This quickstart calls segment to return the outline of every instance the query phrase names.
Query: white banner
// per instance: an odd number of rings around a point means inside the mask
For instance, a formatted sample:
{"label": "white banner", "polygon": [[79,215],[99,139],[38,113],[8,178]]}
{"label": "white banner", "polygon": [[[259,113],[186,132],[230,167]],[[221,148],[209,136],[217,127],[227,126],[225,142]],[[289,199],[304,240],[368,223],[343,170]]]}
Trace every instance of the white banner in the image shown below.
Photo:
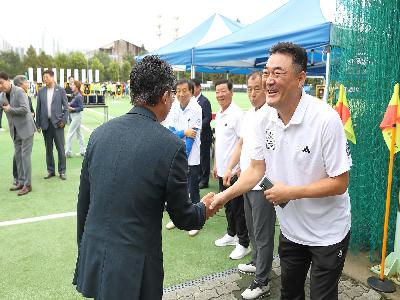
{"label": "white banner", "polygon": [[93,82],[93,74],[92,69],[89,69],[88,72],[88,80],[89,84],[92,84]]}
{"label": "white banner", "polygon": [[95,82],[98,83],[100,82],[99,75],[99,71],[97,68],[95,71]]}
{"label": "white banner", "polygon": [[78,69],[74,69],[74,77],[73,75],[74,79],[74,80],[78,80],[79,82],[79,70]]}
{"label": "white banner", "polygon": [[29,67],[31,68],[28,68],[28,79],[31,83],[32,82],[34,81],[34,77],[33,68]]}
{"label": "white banner", "polygon": [[38,83],[42,83],[42,75],[41,68],[37,68],[37,81]]}
{"label": "white banner", "polygon": [[63,87],[64,87],[64,69],[60,69],[60,86]]}
{"label": "white banner", "polygon": [[54,74],[54,82],[57,83],[57,69],[56,68],[52,68],[52,70]]}
{"label": "white banner", "polygon": [[82,78],[81,82],[84,83],[87,81],[86,78],[86,69],[83,69],[81,70],[82,74]]}
{"label": "white banner", "polygon": [[66,77],[68,81],[70,76],[71,78],[71,69],[67,69]]}

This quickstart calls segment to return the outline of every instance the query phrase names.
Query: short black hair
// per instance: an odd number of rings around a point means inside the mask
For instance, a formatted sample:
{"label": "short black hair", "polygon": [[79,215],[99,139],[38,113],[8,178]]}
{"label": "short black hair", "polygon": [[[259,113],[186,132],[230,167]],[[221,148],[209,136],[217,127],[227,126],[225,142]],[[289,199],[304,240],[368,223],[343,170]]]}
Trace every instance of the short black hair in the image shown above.
{"label": "short black hair", "polygon": [[199,80],[194,78],[192,80],[191,78],[191,82],[197,87],[202,85],[201,84]]}
{"label": "short black hair", "polygon": [[255,78],[260,77],[262,80],[262,72],[260,71],[254,71],[252,72],[246,76],[246,81],[247,81],[251,78]]}
{"label": "short black hair", "polygon": [[215,85],[215,89],[218,85],[227,84],[227,86],[230,92],[231,90],[232,92],[233,85],[232,81],[231,81],[227,79],[221,79],[217,81],[216,81]]}
{"label": "short black hair", "polygon": [[52,77],[54,77],[54,72],[52,70],[48,69],[44,71],[43,74],[43,75],[47,74],[51,76]]}
{"label": "short black hair", "polygon": [[194,91],[194,86],[191,80],[183,79],[178,81],[177,82],[175,88],[176,91],[178,85],[187,84],[189,89],[193,95]]}
{"label": "short black hair", "polygon": [[0,79],[7,80],[5,81],[9,80],[9,75],[6,73],[2,71],[0,71]]}
{"label": "short black hair", "polygon": [[299,67],[300,71],[304,71],[305,73],[307,70],[307,54],[306,49],[296,44],[289,42],[280,42],[276,44],[269,50],[270,55],[277,53],[286,54],[290,54],[288,55],[292,56],[293,64]]}
{"label": "short black hair", "polygon": [[133,66],[130,75],[130,83],[131,103],[136,106],[147,105],[154,106],[158,104],[162,96],[165,91],[170,91],[175,87],[176,81],[172,68],[168,63],[162,60],[156,55],[150,55],[143,58],[140,62]]}

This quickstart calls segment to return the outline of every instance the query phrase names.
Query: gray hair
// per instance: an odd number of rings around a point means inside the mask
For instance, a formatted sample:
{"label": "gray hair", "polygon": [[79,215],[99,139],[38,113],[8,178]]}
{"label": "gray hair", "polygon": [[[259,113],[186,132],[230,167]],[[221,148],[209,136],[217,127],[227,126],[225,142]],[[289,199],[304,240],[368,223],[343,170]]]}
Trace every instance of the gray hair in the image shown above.
{"label": "gray hair", "polygon": [[18,75],[14,78],[13,83],[16,86],[21,87],[24,82],[28,80],[27,79],[24,75]]}

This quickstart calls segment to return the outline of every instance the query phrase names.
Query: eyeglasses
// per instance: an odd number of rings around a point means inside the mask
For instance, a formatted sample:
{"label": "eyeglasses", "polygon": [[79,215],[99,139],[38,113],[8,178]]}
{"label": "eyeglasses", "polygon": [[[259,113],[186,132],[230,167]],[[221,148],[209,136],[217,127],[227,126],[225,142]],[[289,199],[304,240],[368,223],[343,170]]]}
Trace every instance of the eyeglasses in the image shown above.
{"label": "eyeglasses", "polygon": [[288,72],[280,69],[276,69],[271,72],[267,69],[264,69],[263,72],[263,77],[265,78],[269,78],[267,77],[272,76],[272,78],[276,79],[284,77],[287,73]]}

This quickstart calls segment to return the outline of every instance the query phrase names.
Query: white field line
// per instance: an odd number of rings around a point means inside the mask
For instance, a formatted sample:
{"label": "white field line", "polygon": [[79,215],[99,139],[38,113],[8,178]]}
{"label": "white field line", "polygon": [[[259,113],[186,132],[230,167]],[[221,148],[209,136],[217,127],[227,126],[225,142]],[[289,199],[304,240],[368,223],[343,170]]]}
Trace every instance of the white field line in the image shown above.
{"label": "white field line", "polygon": [[[99,115],[104,116],[104,113],[96,111],[96,110],[89,108],[85,108],[86,111],[89,111],[95,113]],[[108,118],[111,119],[115,118],[114,116],[108,115]],[[101,107],[100,105],[99,107]]]}
{"label": "white field line", "polygon": [[68,213],[63,213],[55,214],[44,216],[28,218],[19,219],[7,221],[0,222],[0,227],[2,227],[14,225],[29,223],[38,222],[46,220],[49,220],[63,218],[76,216],[78,214],[75,212],[66,212]]}
{"label": "white field line", "polygon": [[90,133],[91,133],[94,131],[89,128],[81,124],[81,127],[86,131]]}

